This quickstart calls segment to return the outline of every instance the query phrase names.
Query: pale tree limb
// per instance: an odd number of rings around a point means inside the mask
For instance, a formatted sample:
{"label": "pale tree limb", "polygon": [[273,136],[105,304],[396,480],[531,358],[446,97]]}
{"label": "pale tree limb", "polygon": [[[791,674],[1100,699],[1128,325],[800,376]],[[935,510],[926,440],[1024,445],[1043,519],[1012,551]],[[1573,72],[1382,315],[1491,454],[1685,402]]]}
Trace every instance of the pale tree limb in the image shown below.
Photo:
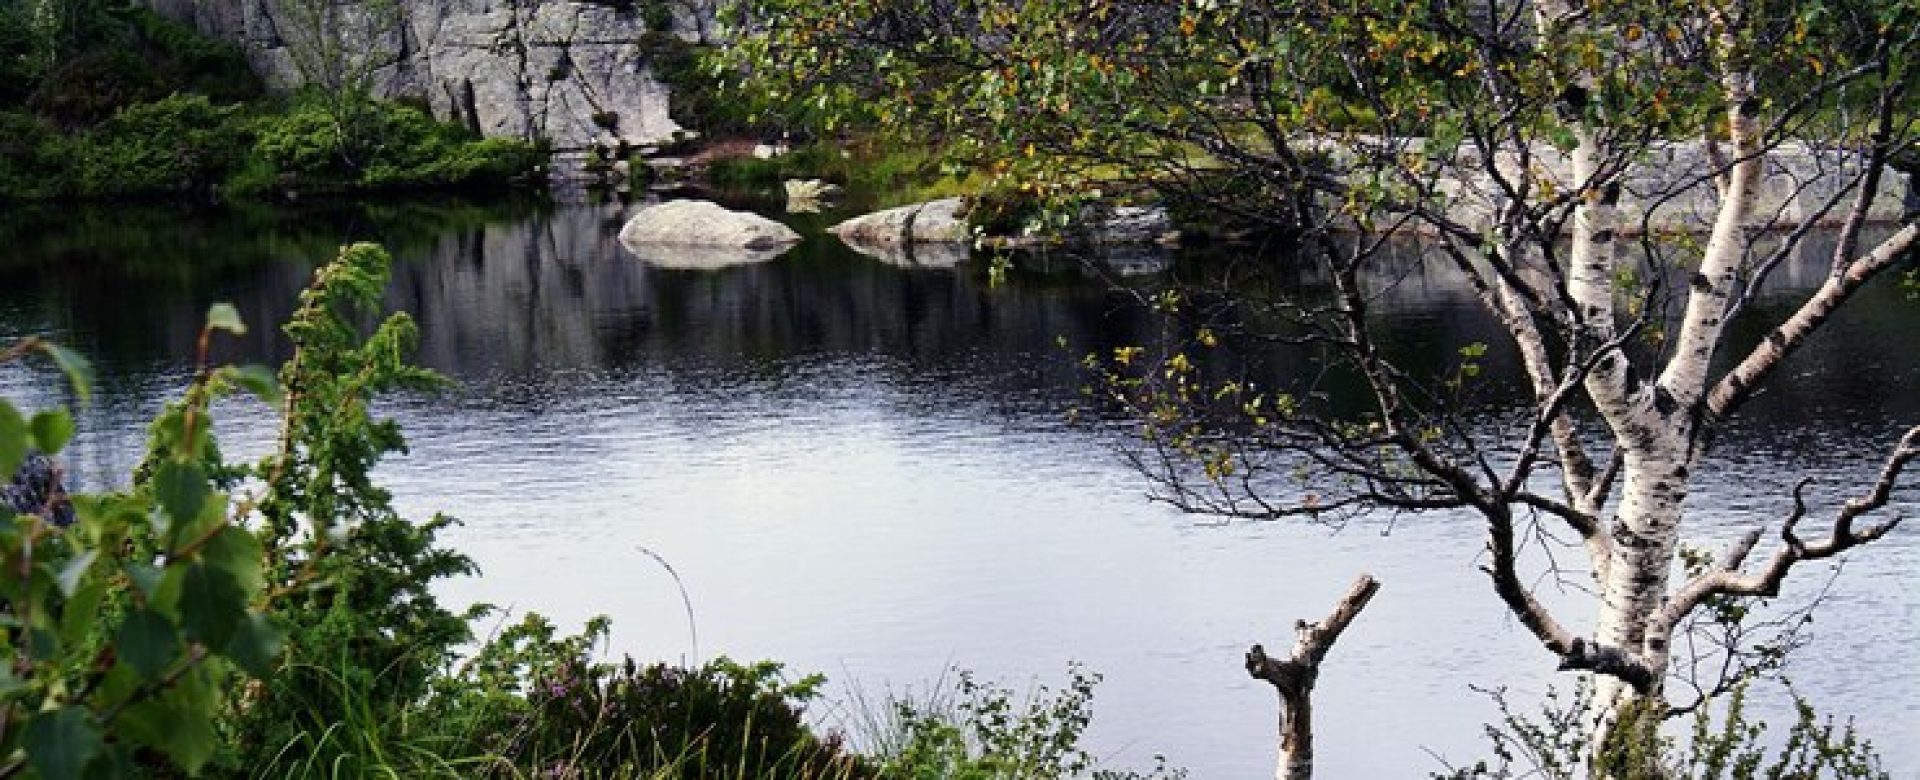
{"label": "pale tree limb", "polygon": [[1715,25],[1722,28],[1720,34],[1721,57],[1729,60],[1720,79],[1730,135],[1736,156],[1698,271],[1692,277],[1671,359],[1660,373],[1657,387],[1671,405],[1661,413],[1669,417],[1672,407],[1691,408],[1705,391],[1707,372],[1725,327],[1725,317],[1752,229],[1749,224],[1758,196],[1765,160],[1755,78],[1736,54],[1741,44],[1734,32],[1738,19],[1746,14],[1744,2],[1735,2],[1729,10],[1713,12]]}
{"label": "pale tree limb", "polygon": [[1289,656],[1283,660],[1268,656],[1261,645],[1256,644],[1246,653],[1245,666],[1251,677],[1268,681],[1278,690],[1281,704],[1279,728],[1280,740],[1276,774],[1277,780],[1308,780],[1313,774],[1311,695],[1321,663],[1340,635],[1365,607],[1381,586],[1371,575],[1363,574],[1357,579],[1327,618],[1318,623],[1296,621],[1296,641]]}
{"label": "pale tree limb", "polygon": [[1732,545],[1713,569],[1696,577],[1674,594],[1650,623],[1648,631],[1649,643],[1664,642],[1675,625],[1709,598],[1717,596],[1775,596],[1791,568],[1798,563],[1832,557],[1850,549],[1877,540],[1898,526],[1903,518],[1899,516],[1856,530],[1854,521],[1887,505],[1907,464],[1920,455],[1920,425],[1905,434],[1884,464],[1868,494],[1848,500],[1837,512],[1827,538],[1815,541],[1802,540],[1794,531],[1807,512],[1803,494],[1810,480],[1804,479],[1794,487],[1794,508],[1781,527],[1782,546],[1764,566],[1751,573],[1742,572],[1741,567],[1760,539],[1760,529],[1751,530]]}
{"label": "pale tree limb", "polygon": [[1920,223],[1910,222],[1867,254],[1853,261],[1827,279],[1819,290],[1785,321],[1776,327],[1715,385],[1706,400],[1706,412],[1710,420],[1722,420],[1744,402],[1773,370],[1812,336],[1867,281],[1893,265],[1920,241]]}

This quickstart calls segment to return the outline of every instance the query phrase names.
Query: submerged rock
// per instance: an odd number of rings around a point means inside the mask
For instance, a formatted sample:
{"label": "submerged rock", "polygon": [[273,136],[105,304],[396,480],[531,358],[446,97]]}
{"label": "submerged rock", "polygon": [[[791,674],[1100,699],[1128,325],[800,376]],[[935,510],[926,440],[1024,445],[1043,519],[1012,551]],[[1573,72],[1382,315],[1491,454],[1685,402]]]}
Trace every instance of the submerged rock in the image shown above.
{"label": "submerged rock", "polygon": [[730,210],[708,201],[679,200],[643,207],[628,220],[618,235],[622,245],[639,258],[658,265],[676,268],[714,268],[769,260],[782,254],[802,238],[785,225],[752,213]]}
{"label": "submerged rock", "polygon": [[924,242],[887,246],[860,245],[848,244],[855,252],[901,268],[910,269],[950,269],[969,260],[971,256],[971,244],[958,242]]}

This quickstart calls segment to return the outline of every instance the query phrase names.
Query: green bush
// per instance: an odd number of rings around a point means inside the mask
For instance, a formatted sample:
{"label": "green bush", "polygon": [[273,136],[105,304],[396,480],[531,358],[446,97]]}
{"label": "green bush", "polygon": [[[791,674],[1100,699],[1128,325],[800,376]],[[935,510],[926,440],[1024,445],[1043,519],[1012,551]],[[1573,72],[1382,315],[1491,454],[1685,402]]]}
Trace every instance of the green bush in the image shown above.
{"label": "green bush", "polygon": [[145,8],[129,10],[127,20],[163,78],[173,89],[201,94],[216,102],[237,102],[257,99],[264,94],[264,85],[251,69],[242,50],[238,45],[209,38],[188,27],[165,18]]}
{"label": "green bush", "polygon": [[87,128],[106,120],[122,108],[164,97],[171,91],[170,86],[139,51],[115,47],[85,52],[56,66],[26,100],[26,106],[36,114],[69,128]]}
{"label": "green bush", "polygon": [[289,190],[334,191],[445,187],[500,187],[527,177],[545,157],[535,145],[511,139],[477,138],[459,126],[438,122],[418,108],[389,102],[359,101],[354,105],[312,96],[296,101],[287,111],[260,120],[253,152],[261,167],[249,175],[249,181],[267,178],[273,187]]}
{"label": "green bush", "polygon": [[252,153],[265,169],[293,180],[345,180],[354,175],[342,149],[345,142],[333,117],[316,103],[300,103],[281,113],[263,117],[256,124],[256,138]]}
{"label": "green bush", "polygon": [[0,112],[0,197],[41,198],[53,196],[68,179],[65,168],[68,159],[64,153],[65,138],[46,121],[24,113]]}
{"label": "green bush", "polygon": [[[0,89],[0,96],[14,96],[1,105],[24,105],[43,117],[69,128],[88,128],[135,104],[155,101],[177,92],[201,94],[223,104],[257,98],[263,91],[238,46],[212,40],[143,8],[97,7],[73,23],[81,26],[54,60],[44,62],[46,42],[39,40],[20,3],[6,3],[0,10],[0,73],[19,80]],[[82,0],[78,6],[101,6],[96,1]]]}
{"label": "green bush", "polygon": [[1081,739],[1092,718],[1091,703],[1093,690],[1101,678],[1076,664],[1070,668],[1068,685],[1056,693],[1043,684],[1020,700],[1011,689],[977,680],[969,671],[959,671],[953,690],[938,689],[925,700],[895,700],[881,722],[868,725],[886,777],[902,780],[1054,780],[1089,776],[1097,780],[1183,780],[1186,771],[1168,767],[1160,757],[1148,772],[1097,768],[1097,760],[1080,745]]}
{"label": "green bush", "polygon": [[241,166],[250,141],[250,132],[239,108],[216,106],[202,95],[176,95],[153,102],[130,106],[66,146],[72,192],[83,195],[150,194],[209,192]]}
{"label": "green bush", "polygon": [[1541,778],[1545,780],[1685,778],[1689,780],[1783,780],[1787,778],[1818,778],[1884,780],[1887,776],[1871,744],[1858,736],[1851,722],[1836,726],[1831,717],[1821,718],[1806,701],[1794,693],[1795,718],[1781,743],[1766,738],[1767,725],[1751,718],[1744,709],[1748,684],[1739,685],[1719,706],[1703,706],[1693,713],[1692,728],[1681,738],[1662,733],[1663,713],[1632,707],[1620,715],[1598,755],[1590,760],[1584,722],[1592,703],[1591,685],[1583,682],[1567,702],[1551,689],[1536,715],[1514,712],[1502,693],[1493,694],[1502,716],[1501,723],[1484,726],[1495,758],[1431,776],[1437,780],[1510,780],[1516,778]]}
{"label": "green bush", "polygon": [[437,517],[423,524],[410,523],[392,508],[389,493],[371,481],[370,472],[382,457],[405,448],[397,424],[374,417],[368,407],[383,392],[436,388],[440,378],[407,362],[418,331],[407,314],[392,314],[369,332],[360,325],[377,313],[389,274],[390,257],[376,245],[360,244],[343,249],[336,261],[319,271],[286,329],[295,353],[278,374],[290,397],[277,449],[249,472],[266,488],[258,503],[259,533],[271,563],[266,579],[288,594],[281,612],[290,630],[286,667],[267,684],[253,688],[245,708],[236,711],[228,724],[233,761],[241,768],[312,757],[314,751],[341,745],[321,737],[339,723],[388,723],[424,697],[432,677],[449,663],[457,646],[468,640],[467,617],[442,608],[431,591],[432,582],[475,571],[470,560],[435,543],[437,533],[452,521]]}

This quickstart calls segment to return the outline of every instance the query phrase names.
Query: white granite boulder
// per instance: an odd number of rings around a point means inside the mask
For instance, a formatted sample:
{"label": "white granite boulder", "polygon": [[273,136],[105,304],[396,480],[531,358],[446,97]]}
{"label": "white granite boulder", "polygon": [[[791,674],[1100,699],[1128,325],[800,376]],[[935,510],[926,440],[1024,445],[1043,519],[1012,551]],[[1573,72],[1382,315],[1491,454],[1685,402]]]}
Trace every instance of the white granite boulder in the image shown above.
{"label": "white granite boulder", "polygon": [[769,260],[782,254],[802,238],[785,225],[752,213],[730,210],[708,201],[680,200],[643,207],[630,218],[618,235],[622,245],[635,255],[655,265],[677,268],[713,268]]}
{"label": "white granite boulder", "polygon": [[855,249],[897,247],[911,244],[944,243],[971,244],[971,231],[964,217],[962,199],[956,197],[888,209],[847,220],[831,227],[829,230]]}

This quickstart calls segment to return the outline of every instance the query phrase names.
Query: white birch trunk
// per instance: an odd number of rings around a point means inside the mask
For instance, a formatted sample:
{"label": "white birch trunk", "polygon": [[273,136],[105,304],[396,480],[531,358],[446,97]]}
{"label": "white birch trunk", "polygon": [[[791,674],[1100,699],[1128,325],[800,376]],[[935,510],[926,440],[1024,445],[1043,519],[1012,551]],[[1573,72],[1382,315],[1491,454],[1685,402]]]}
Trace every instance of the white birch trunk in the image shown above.
{"label": "white birch trunk", "polygon": [[[1684,446],[1668,440],[1646,450],[1629,451],[1626,455],[1609,563],[1600,583],[1601,603],[1596,625],[1598,642],[1638,653],[1657,675],[1664,673],[1667,647],[1648,647],[1646,631],[1650,619],[1662,609],[1669,590],[1669,573],[1677,542],[1688,483]],[[1599,748],[1614,717],[1636,694],[1616,677],[1600,676],[1596,685],[1593,746]]]}

